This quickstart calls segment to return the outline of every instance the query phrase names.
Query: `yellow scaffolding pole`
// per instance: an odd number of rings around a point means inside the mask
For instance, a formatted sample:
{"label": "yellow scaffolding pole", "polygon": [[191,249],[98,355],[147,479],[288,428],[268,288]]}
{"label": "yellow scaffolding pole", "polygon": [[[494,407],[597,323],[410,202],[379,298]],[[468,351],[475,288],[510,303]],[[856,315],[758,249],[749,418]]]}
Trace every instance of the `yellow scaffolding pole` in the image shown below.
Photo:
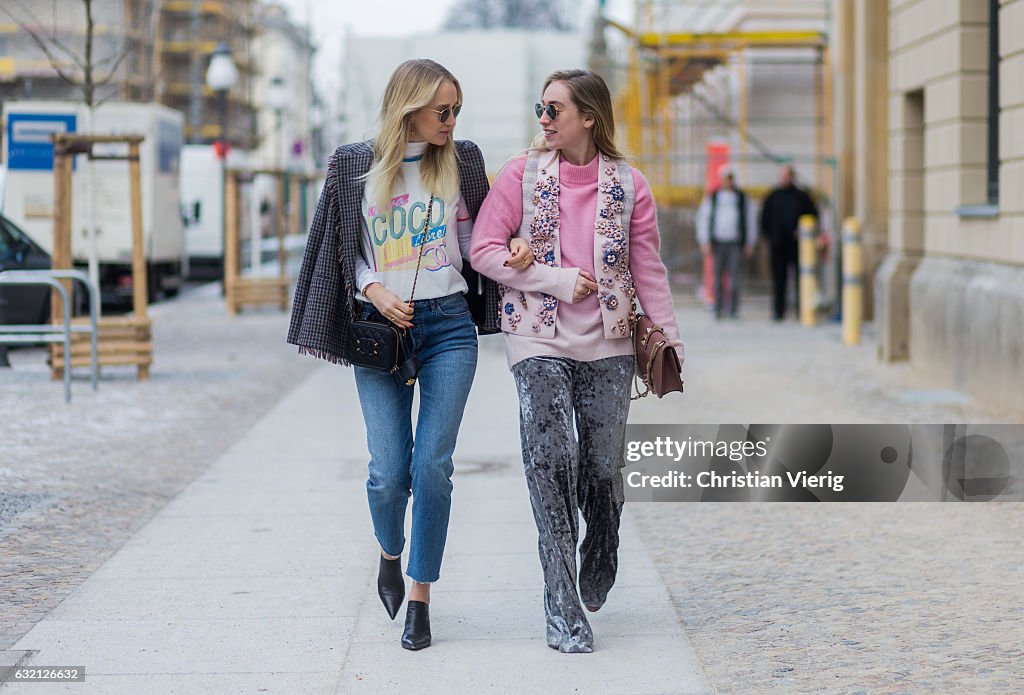
{"label": "yellow scaffolding pole", "polygon": [[[830,64],[831,60],[831,54],[829,49],[826,45],[822,50],[822,65],[820,70],[824,78],[823,130],[824,148],[822,154],[825,176],[818,182],[830,198],[833,196],[834,168],[833,164],[835,160],[834,151],[833,112],[829,105],[833,104],[833,76]],[[836,204],[833,200],[833,210]]]}
{"label": "yellow scaffolding pole", "polygon": [[[731,48],[744,47],[812,47],[826,45],[827,41],[825,35],[821,32],[810,30],[787,31],[709,32],[704,33],[684,32],[661,33],[649,31],[639,32],[613,20],[605,20],[606,26],[616,29],[635,40],[639,46],[659,48],[667,45],[690,45],[701,44],[711,46],[730,45]],[[646,5],[648,15],[650,6]]]}
{"label": "yellow scaffolding pole", "polygon": [[636,37],[640,46],[655,47],[669,45],[686,45],[729,46],[734,49],[753,47],[813,47],[825,45],[826,39],[823,33],[815,31],[753,31],[747,32],[697,33],[644,33]]}
{"label": "yellow scaffolding pole", "polygon": [[741,59],[737,63],[737,77],[738,103],[739,151],[740,185],[746,185],[749,180],[747,164],[747,140],[746,136],[749,125],[749,115],[748,92],[746,61]]}
{"label": "yellow scaffolding pole", "polygon": [[[814,82],[813,97],[815,116],[814,156],[815,160],[816,180],[820,186],[824,184],[824,167],[823,157],[825,152],[823,123],[825,115],[824,88],[822,70],[818,69],[814,73]],[[819,64],[822,64],[823,56],[823,51],[819,48]]]}
{"label": "yellow scaffolding pole", "polygon": [[[731,57],[741,55],[751,48],[814,48],[818,54],[814,79],[815,132],[813,137],[818,186],[828,191],[829,170],[825,163],[832,131],[832,118],[827,104],[832,92],[831,76],[827,74],[829,59],[826,34],[811,30],[786,31],[660,32],[655,28],[669,24],[667,20],[655,24],[652,1],[635,0],[637,28],[631,28],[615,21],[605,20],[605,25],[618,30],[629,38],[626,79],[617,99],[618,110],[626,135],[627,149],[652,176],[652,188],[661,203],[671,205],[697,205],[703,193],[701,185],[689,185],[683,182],[703,182],[704,174],[700,166],[703,143],[722,129],[704,121],[698,114],[713,118],[716,110],[707,104],[690,101],[688,109],[692,125],[677,136],[673,98],[689,92],[701,80],[708,86],[708,100],[719,104],[725,89],[730,121],[735,98],[736,122],[724,129],[734,128],[739,136],[736,158],[741,181],[746,183],[750,177],[748,136],[750,118],[749,69],[744,58],[732,65],[735,82],[723,79],[713,83],[705,79],[707,71],[719,65],[728,65]],[[690,157],[679,166],[674,166],[675,149],[684,146]]]}

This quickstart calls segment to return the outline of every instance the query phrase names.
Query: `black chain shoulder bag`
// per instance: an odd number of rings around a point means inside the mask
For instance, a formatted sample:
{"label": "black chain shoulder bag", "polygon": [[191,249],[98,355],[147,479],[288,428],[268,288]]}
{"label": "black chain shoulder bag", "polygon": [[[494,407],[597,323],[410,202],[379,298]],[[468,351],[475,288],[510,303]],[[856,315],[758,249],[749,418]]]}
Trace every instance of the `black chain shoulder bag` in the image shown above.
{"label": "black chain shoulder bag", "polygon": [[[416,354],[411,334],[407,329],[399,327],[388,321],[370,318],[351,321],[346,343],[345,356],[352,364],[390,373],[397,372],[406,384],[411,386],[415,383],[421,363]],[[435,197],[432,195],[428,204],[426,221],[424,227],[424,238],[421,242],[413,284],[408,303],[413,301],[427,235],[430,229],[433,204]]]}

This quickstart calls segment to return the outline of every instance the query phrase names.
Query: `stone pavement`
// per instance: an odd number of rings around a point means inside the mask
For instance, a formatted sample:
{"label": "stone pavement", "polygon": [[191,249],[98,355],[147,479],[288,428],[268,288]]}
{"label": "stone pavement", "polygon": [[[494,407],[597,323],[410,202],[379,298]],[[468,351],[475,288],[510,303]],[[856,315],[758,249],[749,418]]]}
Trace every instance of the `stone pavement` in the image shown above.
{"label": "stone pavement", "polygon": [[[792,504],[718,503],[639,503],[627,505],[653,555],[708,678],[718,693],[1020,693],[1024,681],[1024,506],[1019,503]],[[836,323],[805,330],[792,321],[779,325],[770,322],[766,297],[746,301],[742,320],[717,323],[693,302],[681,302],[680,318],[687,341],[687,395],[671,401],[644,400],[631,411],[631,422],[739,423],[1022,423],[1024,414],[994,411],[962,395],[935,385],[905,365],[878,365],[870,335],[860,347],[844,346]]]}

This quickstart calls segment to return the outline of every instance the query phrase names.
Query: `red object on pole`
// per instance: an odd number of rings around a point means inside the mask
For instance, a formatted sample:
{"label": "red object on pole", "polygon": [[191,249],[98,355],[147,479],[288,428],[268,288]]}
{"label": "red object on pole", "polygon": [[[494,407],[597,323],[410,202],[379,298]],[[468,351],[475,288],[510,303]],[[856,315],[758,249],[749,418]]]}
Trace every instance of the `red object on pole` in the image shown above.
{"label": "red object on pole", "polygon": [[226,158],[230,150],[230,144],[224,141],[218,140],[213,143],[214,152],[217,158],[222,160]]}
{"label": "red object on pole", "polygon": [[[720,170],[730,162],[730,145],[726,142],[713,140],[706,143],[705,193],[709,194],[720,186]],[[704,299],[708,305],[713,305],[715,300],[714,287],[714,262],[712,254],[706,254],[703,259]],[[724,283],[727,287],[728,280],[726,276]]]}
{"label": "red object on pole", "polygon": [[713,140],[706,143],[705,191],[710,192],[718,188],[720,184],[719,174],[722,167],[728,164],[730,159],[730,145],[726,142]]}

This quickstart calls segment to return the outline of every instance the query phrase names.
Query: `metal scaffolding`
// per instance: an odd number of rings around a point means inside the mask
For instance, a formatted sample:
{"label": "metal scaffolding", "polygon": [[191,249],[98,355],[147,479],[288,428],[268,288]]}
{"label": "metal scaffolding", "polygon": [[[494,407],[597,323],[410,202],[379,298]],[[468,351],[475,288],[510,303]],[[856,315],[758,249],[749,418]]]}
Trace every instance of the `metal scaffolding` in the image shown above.
{"label": "metal scaffolding", "polygon": [[[258,0],[97,0],[92,4],[94,80],[115,67],[112,82],[98,87],[96,100],[156,101],[187,114],[185,136],[189,142],[209,142],[222,138],[217,97],[204,82],[205,65],[218,43],[228,42],[240,79],[227,98],[229,139],[247,149],[256,143],[253,86],[258,69],[251,44],[260,30]],[[86,16],[77,3],[69,4],[58,12],[52,0],[20,0],[0,10],[0,99],[81,99],[81,88],[67,84],[59,77],[56,67],[81,79],[81,64],[85,59]],[[50,56],[40,48],[32,34],[49,47]]]}
{"label": "metal scaffolding", "polygon": [[[746,181],[746,168],[750,162],[791,163],[813,166],[815,188],[820,192],[830,192],[834,178],[832,149],[832,85],[828,39],[824,31],[803,29],[704,31],[674,31],[678,26],[698,27],[728,25],[729,11],[748,19],[754,13],[763,18],[772,13],[768,2],[753,8],[741,2],[687,2],[679,0],[636,0],[635,28],[607,19],[600,26],[617,30],[625,39],[625,58],[611,67],[610,75],[615,95],[618,122],[623,131],[626,148],[645,173],[661,205],[695,207],[704,195],[705,144],[716,137],[736,140],[737,150],[729,156],[739,169],[741,182]],[[799,65],[813,71],[813,115],[769,115],[753,118],[750,112],[750,74],[752,66],[769,65],[793,72]],[[793,127],[813,126],[813,155],[773,150],[751,131],[751,127],[775,123]],[[757,198],[765,195],[769,181],[762,181],[745,189]],[[804,12],[812,6],[822,11],[821,1],[803,2]],[[800,9],[791,2],[786,5],[792,14]],[[788,21],[784,12],[773,23]]]}

